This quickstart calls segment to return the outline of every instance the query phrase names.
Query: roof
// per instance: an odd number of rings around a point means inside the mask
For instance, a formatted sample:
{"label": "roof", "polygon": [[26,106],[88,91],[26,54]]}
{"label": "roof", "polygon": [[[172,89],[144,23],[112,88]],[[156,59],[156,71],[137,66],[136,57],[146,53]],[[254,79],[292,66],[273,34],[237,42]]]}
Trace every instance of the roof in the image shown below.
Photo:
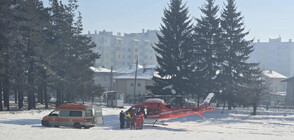
{"label": "roof", "polygon": [[63,104],[59,106],[55,109],[60,110],[85,110],[86,108],[87,106],[88,108],[88,105],[82,104]]}
{"label": "roof", "polygon": [[[102,72],[109,73],[112,71],[108,69],[100,66],[98,67],[91,67],[89,68],[95,72]],[[113,72],[115,72],[114,70]]]}
{"label": "roof", "polygon": [[287,77],[281,74],[271,70],[269,70],[261,72],[267,77],[272,78],[277,78],[286,79]]}
{"label": "roof", "polygon": [[[136,71],[136,64],[132,64],[132,65],[125,67],[115,70],[117,73],[122,74],[127,73],[131,73]],[[143,66],[142,65],[138,65],[138,69],[143,68]]]}
{"label": "roof", "polygon": [[289,78],[288,78],[281,81],[282,82],[287,82],[293,80],[294,80],[294,76]]}
{"label": "roof", "polygon": [[[154,70],[152,69],[145,69],[141,68],[137,70],[137,79],[144,80],[150,80],[152,79],[154,74]],[[132,71],[134,72],[122,74],[114,77],[116,78],[114,79],[134,79],[135,77],[135,71]]]}

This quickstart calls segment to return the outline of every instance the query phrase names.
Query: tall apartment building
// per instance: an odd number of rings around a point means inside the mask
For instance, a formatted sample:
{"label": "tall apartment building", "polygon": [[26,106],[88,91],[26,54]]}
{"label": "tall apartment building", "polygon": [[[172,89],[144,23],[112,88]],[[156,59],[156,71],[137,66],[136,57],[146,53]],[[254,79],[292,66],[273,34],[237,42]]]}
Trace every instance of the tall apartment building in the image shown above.
{"label": "tall apartment building", "polygon": [[253,51],[249,60],[251,62],[256,62],[260,63],[260,67],[265,70],[272,70],[282,74],[288,77],[290,77],[294,75],[294,44],[291,39],[287,42],[282,42],[280,37],[276,39],[269,39],[269,42],[262,42],[258,41],[254,43],[254,51]]}
{"label": "tall apartment building", "polygon": [[109,69],[113,66],[113,69],[117,69],[134,64],[138,60],[140,65],[156,65],[157,63],[155,56],[155,52],[152,47],[157,40],[156,33],[159,31],[153,30],[147,30],[145,33],[144,28],[141,33],[136,33],[124,34],[123,36],[118,32],[116,36],[112,32],[100,31],[97,35],[97,31],[93,34],[88,33],[86,36],[91,37],[96,44],[96,48],[93,50],[98,53],[102,56],[95,63],[96,66],[103,66]]}

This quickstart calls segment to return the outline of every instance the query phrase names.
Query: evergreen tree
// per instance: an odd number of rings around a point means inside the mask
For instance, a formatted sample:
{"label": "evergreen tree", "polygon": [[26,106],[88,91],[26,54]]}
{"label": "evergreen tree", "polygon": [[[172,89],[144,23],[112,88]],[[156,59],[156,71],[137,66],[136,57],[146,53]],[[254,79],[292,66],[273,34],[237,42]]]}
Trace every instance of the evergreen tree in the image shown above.
{"label": "evergreen tree", "polygon": [[240,98],[240,102],[245,106],[249,105],[253,107],[253,110],[252,115],[256,115],[256,111],[260,100],[263,95],[268,94],[267,86],[266,85],[262,75],[262,71],[256,66],[252,66],[248,67],[246,72],[242,73],[244,74],[244,81],[239,91],[242,94],[238,96],[242,97]]}
{"label": "evergreen tree", "polygon": [[218,6],[214,6],[214,0],[207,0],[205,4],[200,9],[203,15],[198,19],[196,19],[197,23],[194,29],[194,36],[193,34],[194,42],[194,54],[195,52],[194,59],[194,80],[197,86],[196,89],[198,91],[197,95],[199,100],[203,93],[208,94],[206,93],[212,92],[217,93],[218,91],[217,77],[217,73],[220,68],[220,64],[222,63],[222,55],[223,47],[221,43],[221,38],[220,19],[216,16],[219,9]]}
{"label": "evergreen tree", "polygon": [[22,11],[23,23],[21,26],[23,32],[22,36],[23,36],[27,51],[27,54],[25,55],[26,63],[28,74],[27,73],[28,89],[27,93],[28,99],[28,109],[36,108],[35,103],[35,90],[36,92],[35,85],[36,85],[34,81],[35,81],[37,77],[36,75],[37,70],[36,69],[38,60],[37,59],[36,48],[40,47],[41,44],[44,39],[42,34],[43,32],[44,25],[43,20],[43,16],[42,12],[44,11],[43,3],[41,1],[37,0],[29,0],[21,2],[21,6],[22,6],[20,10]]}
{"label": "evergreen tree", "polygon": [[223,43],[225,47],[224,55],[224,61],[222,65],[220,76],[222,81],[223,91],[223,97],[224,101],[228,101],[228,108],[230,109],[234,102],[238,100],[237,98],[241,96],[238,95],[240,87],[239,86],[243,84],[244,78],[246,79],[243,74],[251,67],[258,66],[254,63],[250,63],[246,62],[248,59],[250,54],[253,50],[253,46],[251,45],[253,40],[245,40],[245,36],[249,34],[249,32],[244,32],[245,29],[243,21],[243,17],[241,16],[241,12],[237,12],[236,4],[234,0],[227,0],[227,4],[221,13],[221,25],[223,33],[222,37],[223,39]]}
{"label": "evergreen tree", "polygon": [[188,67],[191,61],[190,58],[192,57],[193,53],[192,49],[193,45],[192,35],[191,34],[193,30],[188,14],[188,10],[185,4],[182,4],[182,0],[171,0],[168,8],[164,10],[164,16],[162,19],[163,23],[160,30],[162,34],[157,34],[158,39],[158,43],[156,43],[154,48],[156,52],[156,56],[159,66],[155,69],[161,77],[153,77],[154,82],[155,80],[154,86],[150,88],[154,94],[183,94],[187,93],[189,88],[185,86],[188,81],[189,70]]}
{"label": "evergreen tree", "polygon": [[[0,72],[1,93],[1,97],[0,110],[3,110],[3,106],[7,108],[7,110],[10,110],[9,99],[10,94],[11,78],[11,71],[10,73],[11,68],[10,61],[11,53],[13,52],[11,47],[12,43],[12,39],[10,39],[14,36],[12,35],[12,31],[14,31],[13,24],[13,18],[14,10],[15,6],[12,0],[8,0],[4,1],[0,1],[0,67],[1,65]],[[3,93],[4,104],[2,107],[2,94]]]}

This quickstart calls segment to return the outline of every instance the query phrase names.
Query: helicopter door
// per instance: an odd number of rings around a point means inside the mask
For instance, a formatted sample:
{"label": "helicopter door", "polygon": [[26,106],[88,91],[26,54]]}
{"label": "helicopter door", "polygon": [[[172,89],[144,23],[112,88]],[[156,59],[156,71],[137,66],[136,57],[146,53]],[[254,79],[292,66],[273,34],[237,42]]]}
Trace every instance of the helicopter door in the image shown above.
{"label": "helicopter door", "polygon": [[99,125],[103,125],[104,124],[103,120],[102,111],[101,107],[97,106],[95,106],[94,109],[95,114],[94,115],[94,122]]}

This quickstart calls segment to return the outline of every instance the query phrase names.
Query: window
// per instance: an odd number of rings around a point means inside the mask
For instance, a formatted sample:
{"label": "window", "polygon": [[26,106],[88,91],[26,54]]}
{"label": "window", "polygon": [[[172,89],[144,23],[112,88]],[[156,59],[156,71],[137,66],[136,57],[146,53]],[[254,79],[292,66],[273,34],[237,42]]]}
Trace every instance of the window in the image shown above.
{"label": "window", "polygon": [[142,85],[139,83],[136,85],[139,87]]}
{"label": "window", "polygon": [[61,110],[60,113],[61,118],[62,117],[66,117],[70,116],[70,111],[66,110]]}
{"label": "window", "polygon": [[92,110],[86,110],[86,115],[84,116],[88,117],[92,117]]}
{"label": "window", "polygon": [[134,85],[134,83],[131,83],[131,87],[135,86]]}
{"label": "window", "polygon": [[108,76],[105,76],[104,79],[105,82],[108,82]]}
{"label": "window", "polygon": [[82,111],[70,111],[70,116],[75,117],[82,117]]}
{"label": "window", "polygon": [[59,112],[59,110],[55,110],[48,115],[50,116],[58,116]]}
{"label": "window", "polygon": [[147,109],[147,115],[153,115],[153,109]]}
{"label": "window", "polygon": [[157,109],[156,110],[155,108],[154,113],[156,116],[159,112],[159,110]]}

